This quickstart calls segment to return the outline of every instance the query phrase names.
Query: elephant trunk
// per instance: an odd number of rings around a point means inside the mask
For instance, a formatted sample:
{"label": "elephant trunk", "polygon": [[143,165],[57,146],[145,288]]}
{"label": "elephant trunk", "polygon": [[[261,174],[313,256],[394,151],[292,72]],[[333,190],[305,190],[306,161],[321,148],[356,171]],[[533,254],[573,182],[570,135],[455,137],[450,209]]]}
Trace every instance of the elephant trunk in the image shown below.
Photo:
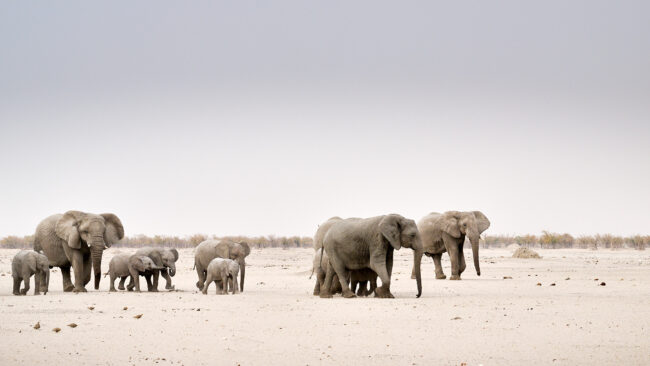
{"label": "elephant trunk", "polygon": [[240,265],[240,286],[239,291],[242,292],[244,291],[245,271],[245,261],[243,260],[239,263]]}
{"label": "elephant trunk", "polygon": [[416,297],[420,297],[422,293],[421,272],[421,261],[424,253],[422,248],[421,246],[418,248],[414,249],[414,272],[416,280],[417,288],[417,293]]}
{"label": "elephant trunk", "polygon": [[168,268],[169,275],[172,277],[175,276],[176,271],[175,264],[176,263],[171,263]]}
{"label": "elephant trunk", "polygon": [[49,283],[50,273],[49,268],[48,268],[45,273],[45,279],[44,283],[45,283],[44,293],[46,294],[48,292],[49,288]]}
{"label": "elephant trunk", "polygon": [[470,241],[472,248],[474,265],[477,275],[479,276],[481,275],[479,261],[479,235],[475,235],[470,236]]}
{"label": "elephant trunk", "polygon": [[105,247],[103,243],[92,244],[90,248],[92,264],[94,275],[94,286],[96,290],[99,289],[99,285],[101,278],[101,264],[103,251]]}

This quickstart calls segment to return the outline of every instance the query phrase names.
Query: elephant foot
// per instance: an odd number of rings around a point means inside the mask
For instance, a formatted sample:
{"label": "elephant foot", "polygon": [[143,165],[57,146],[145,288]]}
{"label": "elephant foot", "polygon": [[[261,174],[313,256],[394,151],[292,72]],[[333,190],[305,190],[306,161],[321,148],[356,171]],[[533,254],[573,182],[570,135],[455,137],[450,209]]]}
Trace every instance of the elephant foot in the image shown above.
{"label": "elephant foot", "polygon": [[74,289],[74,285],[66,285],[68,286],[64,286],[64,290],[62,291],[67,292],[72,292]]}
{"label": "elephant foot", "polygon": [[88,291],[84,288],[82,287],[80,288],[76,288],[76,286],[73,290],[74,293],[86,292]]}
{"label": "elephant foot", "polygon": [[375,296],[381,298],[394,298],[394,296],[390,292],[389,290],[382,287],[378,287],[375,291]]}
{"label": "elephant foot", "polygon": [[348,291],[344,291],[342,292],[342,296],[345,298],[355,298],[358,296],[355,293],[349,290]]}
{"label": "elephant foot", "polygon": [[443,273],[436,273],[436,277],[434,278],[439,279],[446,279],[446,275]]}
{"label": "elephant foot", "polygon": [[175,286],[171,285],[166,285],[165,288],[167,290],[175,290]]}
{"label": "elephant foot", "polygon": [[38,292],[34,293],[34,296],[37,296],[42,295]]}
{"label": "elephant foot", "polygon": [[197,281],[196,286],[199,290],[202,290],[203,288],[203,284],[201,282]]}
{"label": "elephant foot", "polygon": [[207,295],[207,291],[201,291],[202,294]]}
{"label": "elephant foot", "polygon": [[123,291],[124,289],[125,291],[125,287],[123,286],[119,286],[118,289]]}
{"label": "elephant foot", "polygon": [[18,292],[13,292],[13,295],[20,296],[20,293]]}
{"label": "elephant foot", "polygon": [[112,288],[108,291],[111,292],[116,292],[116,289],[114,288]]}
{"label": "elephant foot", "polygon": [[320,298],[331,298],[334,296],[330,293],[321,292],[319,295]]}
{"label": "elephant foot", "polygon": [[314,290],[313,293],[314,296],[318,296],[320,293],[320,291],[316,290]]}
{"label": "elephant foot", "polygon": [[461,280],[461,279],[460,275],[452,275],[450,278],[450,280]]}

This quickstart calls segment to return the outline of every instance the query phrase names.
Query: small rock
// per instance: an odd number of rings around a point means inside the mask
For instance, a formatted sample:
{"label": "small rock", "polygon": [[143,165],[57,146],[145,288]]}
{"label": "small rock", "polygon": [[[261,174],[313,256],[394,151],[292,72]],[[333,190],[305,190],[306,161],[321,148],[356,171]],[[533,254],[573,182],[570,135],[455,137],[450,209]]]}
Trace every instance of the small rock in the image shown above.
{"label": "small rock", "polygon": [[598,281],[598,278],[595,278],[594,281]]}
{"label": "small rock", "polygon": [[461,317],[457,316],[451,319],[452,320],[458,320],[463,319]]}
{"label": "small rock", "polygon": [[61,331],[61,328],[56,327],[51,330],[57,333]]}
{"label": "small rock", "polygon": [[135,319],[139,319],[144,315],[142,314],[137,314],[139,315],[135,315],[134,317]]}
{"label": "small rock", "polygon": [[123,310],[128,310],[128,307],[125,306],[124,308],[123,306]]}
{"label": "small rock", "polygon": [[601,286],[606,286],[606,283],[605,282],[601,282],[600,285]]}
{"label": "small rock", "polygon": [[72,328],[76,328],[77,326],[77,324],[75,323],[71,323],[67,325]]}
{"label": "small rock", "polygon": [[550,286],[556,286],[556,284],[555,283],[551,283]]}
{"label": "small rock", "polygon": [[542,284],[538,282],[537,285],[538,286],[542,286]]}
{"label": "small rock", "polygon": [[40,330],[41,325],[40,327],[40,322],[37,322],[33,327],[33,328],[38,330],[39,328]]}
{"label": "small rock", "polygon": [[566,277],[568,278],[565,278],[565,280],[570,280],[570,277]]}
{"label": "small rock", "polygon": [[94,306],[91,306],[87,308],[92,311],[93,310],[96,308]]}
{"label": "small rock", "polygon": [[510,276],[503,276],[503,279],[512,279],[512,277]]}

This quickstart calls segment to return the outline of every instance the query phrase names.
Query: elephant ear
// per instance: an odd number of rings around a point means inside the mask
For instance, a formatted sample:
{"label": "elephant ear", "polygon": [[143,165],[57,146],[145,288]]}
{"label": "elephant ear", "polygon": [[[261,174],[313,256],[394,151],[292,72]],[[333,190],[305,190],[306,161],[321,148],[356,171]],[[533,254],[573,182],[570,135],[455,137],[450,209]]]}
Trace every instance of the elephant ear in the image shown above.
{"label": "elephant ear", "polygon": [[439,218],[438,224],[440,225],[441,230],[445,232],[451,236],[455,238],[460,238],[461,234],[460,229],[458,226],[458,215],[454,212],[447,212],[443,216]]}
{"label": "elephant ear", "polygon": [[169,250],[173,255],[174,259],[174,263],[175,262],[179,259],[179,254],[177,250],[178,249],[173,248]]}
{"label": "elephant ear", "polygon": [[250,247],[247,242],[242,241],[242,242],[237,243],[243,248],[244,253],[244,257],[247,257],[250,253],[251,250]]}
{"label": "elephant ear", "polygon": [[475,216],[479,233],[480,234],[489,228],[490,224],[490,222],[488,219],[482,212],[478,211],[473,211],[474,216]]}
{"label": "elephant ear", "polygon": [[116,243],[124,237],[124,229],[122,224],[119,218],[115,215],[111,213],[104,213],[100,215],[104,218],[105,222],[105,227],[104,240],[107,247],[109,247],[113,244]]}
{"label": "elephant ear", "polygon": [[30,271],[34,273],[37,272],[37,259],[35,255],[27,255],[26,257],[25,264],[29,267]]}
{"label": "elephant ear", "polygon": [[58,237],[66,241],[69,247],[75,249],[80,249],[81,245],[79,233],[78,229],[79,223],[83,215],[83,213],[79,211],[67,211],[60,220],[59,219],[55,226],[55,232]]}
{"label": "elephant ear", "polygon": [[387,215],[380,221],[379,226],[380,231],[384,237],[391,245],[395,250],[399,250],[401,248],[400,233],[400,215],[390,214],[392,215]]}
{"label": "elephant ear", "polygon": [[137,257],[137,259],[136,260],[132,262],[132,265],[135,270],[139,272],[143,272],[145,271],[144,258],[147,258],[145,257]]}
{"label": "elephant ear", "polygon": [[157,251],[153,251],[149,254],[148,258],[150,258],[156,266],[164,266],[164,265],[163,259],[161,253]]}

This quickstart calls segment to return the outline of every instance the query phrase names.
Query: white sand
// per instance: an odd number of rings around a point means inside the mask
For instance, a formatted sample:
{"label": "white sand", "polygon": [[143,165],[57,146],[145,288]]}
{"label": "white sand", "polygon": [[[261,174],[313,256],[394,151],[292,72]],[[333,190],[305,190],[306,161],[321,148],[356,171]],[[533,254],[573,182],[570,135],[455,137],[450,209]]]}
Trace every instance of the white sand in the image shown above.
{"label": "white sand", "polygon": [[[102,279],[101,290],[78,295],[61,292],[61,276],[58,271],[51,274],[51,292],[45,296],[13,296],[9,262],[17,250],[0,250],[0,326],[0,365],[146,365],[150,364],[203,365],[311,365],[318,364],[433,365],[528,365],[532,364],[637,365],[650,363],[650,251],[539,250],[544,259],[514,259],[508,250],[481,250],[482,277],[477,277],[468,258],[468,268],[461,281],[435,280],[432,261],[426,257],[423,267],[423,298],[415,299],[415,281],[410,279],[411,251],[397,251],[393,287],[394,299],[356,298],[322,299],[312,296],[313,280],[308,279],[313,250],[253,250],[250,256],[245,292],[240,295],[206,295],[196,292],[192,250],[183,250],[174,281],[179,292],[143,293],[108,293],[108,278]],[[104,268],[108,268],[108,260],[119,250],[111,249],[105,253]],[[446,275],[450,274],[448,256],[443,257]],[[73,322],[79,325],[73,329],[65,326]],[[31,328],[38,320],[41,330]],[[54,334],[53,327],[60,327],[62,331]]]}

